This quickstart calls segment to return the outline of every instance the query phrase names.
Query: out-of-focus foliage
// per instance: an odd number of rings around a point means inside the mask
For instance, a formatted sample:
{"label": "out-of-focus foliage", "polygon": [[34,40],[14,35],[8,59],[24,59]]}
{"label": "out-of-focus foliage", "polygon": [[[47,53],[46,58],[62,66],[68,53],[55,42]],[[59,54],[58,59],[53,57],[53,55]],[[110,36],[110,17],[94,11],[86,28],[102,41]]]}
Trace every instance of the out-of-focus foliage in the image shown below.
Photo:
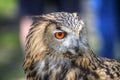
{"label": "out-of-focus foliage", "polygon": [[13,17],[17,14],[18,6],[18,0],[0,0],[0,18],[3,17],[1,18],[8,17]]}
{"label": "out-of-focus foliage", "polygon": [[22,77],[23,79],[22,61],[23,63],[23,53],[20,46],[19,35],[19,26],[18,22],[19,20],[17,19],[18,9],[18,0],[0,0],[0,80],[21,80]]}
{"label": "out-of-focus foliage", "polygon": [[20,49],[21,49],[19,43],[19,39],[18,34],[15,34],[15,32],[6,32],[8,33],[4,33],[0,34],[0,80],[18,80],[18,78],[21,78],[23,74],[22,67],[22,53]]}

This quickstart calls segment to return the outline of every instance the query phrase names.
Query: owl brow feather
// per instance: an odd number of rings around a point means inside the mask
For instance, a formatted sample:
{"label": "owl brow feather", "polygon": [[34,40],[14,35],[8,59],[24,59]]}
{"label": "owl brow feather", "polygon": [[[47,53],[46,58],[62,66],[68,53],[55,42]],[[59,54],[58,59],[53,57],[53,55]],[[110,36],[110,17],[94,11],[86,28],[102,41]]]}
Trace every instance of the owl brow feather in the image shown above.
{"label": "owl brow feather", "polygon": [[[42,16],[30,16],[31,19],[33,20],[33,24],[31,24],[35,26],[35,25],[38,25],[39,22],[41,21],[48,21],[52,23],[55,23],[56,24],[57,23],[54,18],[52,19],[52,18],[49,19],[49,18],[47,18],[43,15]],[[52,17],[52,16],[51,17]]]}

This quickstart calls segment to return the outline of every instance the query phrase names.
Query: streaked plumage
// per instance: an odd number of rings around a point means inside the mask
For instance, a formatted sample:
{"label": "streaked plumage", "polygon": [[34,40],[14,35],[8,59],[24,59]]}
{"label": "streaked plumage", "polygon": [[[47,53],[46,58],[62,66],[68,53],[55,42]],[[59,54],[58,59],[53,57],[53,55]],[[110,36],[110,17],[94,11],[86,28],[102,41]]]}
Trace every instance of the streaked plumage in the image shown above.
{"label": "streaked plumage", "polygon": [[[34,22],[32,26],[26,39],[26,47],[25,52],[26,50],[26,55],[25,60],[23,66],[26,75],[26,79],[29,80],[120,80],[120,64],[118,61],[100,57],[96,56],[92,51],[89,45],[88,44],[86,36],[86,29],[83,21],[78,17],[76,13],[56,12],[57,13],[52,13],[44,15],[32,17]],[[54,35],[57,32],[65,32],[66,34],[66,36],[62,39],[56,39]]]}

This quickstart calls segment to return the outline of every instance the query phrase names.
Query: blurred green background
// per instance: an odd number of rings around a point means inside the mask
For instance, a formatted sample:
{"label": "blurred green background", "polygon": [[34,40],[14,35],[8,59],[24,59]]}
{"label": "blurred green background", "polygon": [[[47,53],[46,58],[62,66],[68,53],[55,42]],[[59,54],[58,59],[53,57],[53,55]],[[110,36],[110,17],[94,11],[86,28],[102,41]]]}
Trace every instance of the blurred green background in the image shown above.
{"label": "blurred green background", "polygon": [[0,0],[0,80],[22,80],[23,76],[24,76],[23,73],[24,73],[22,67],[23,59],[23,55],[24,55],[22,50],[20,46],[19,35],[19,27],[18,10],[18,0]]}

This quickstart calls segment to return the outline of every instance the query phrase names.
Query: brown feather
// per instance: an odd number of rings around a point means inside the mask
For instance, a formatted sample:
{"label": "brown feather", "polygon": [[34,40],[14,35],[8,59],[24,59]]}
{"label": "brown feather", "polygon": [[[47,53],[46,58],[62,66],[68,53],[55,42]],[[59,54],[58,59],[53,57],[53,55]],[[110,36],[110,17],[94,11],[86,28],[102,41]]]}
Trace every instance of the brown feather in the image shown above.
{"label": "brown feather", "polygon": [[[23,66],[26,76],[26,80],[120,80],[120,64],[118,61],[100,57],[96,56],[92,51],[90,47],[87,42],[85,34],[86,33],[84,29],[85,29],[83,22],[80,20],[78,20],[77,16],[74,12],[74,14],[62,12],[58,13],[53,13],[45,15],[40,16],[36,16],[33,20],[36,22],[34,22],[30,30],[26,39],[26,49],[25,47],[26,55],[25,60]],[[80,47],[76,54],[72,54],[72,53],[68,51],[64,53],[54,50],[53,47],[56,48],[58,44],[62,44],[62,42],[57,42],[52,38],[55,38],[51,34],[55,29],[60,27],[61,24],[62,26],[61,25],[62,30],[63,28],[68,31],[71,30],[70,32],[72,33],[76,33],[75,37],[76,36],[78,37],[80,36],[82,46],[81,44]],[[60,19],[66,21],[66,23],[63,23],[63,21],[60,23]],[[75,25],[76,26],[75,28],[71,27]],[[70,27],[67,26],[70,25]],[[78,27],[82,26],[81,27],[81,28]],[[34,19],[38,18],[35,20]]]}

